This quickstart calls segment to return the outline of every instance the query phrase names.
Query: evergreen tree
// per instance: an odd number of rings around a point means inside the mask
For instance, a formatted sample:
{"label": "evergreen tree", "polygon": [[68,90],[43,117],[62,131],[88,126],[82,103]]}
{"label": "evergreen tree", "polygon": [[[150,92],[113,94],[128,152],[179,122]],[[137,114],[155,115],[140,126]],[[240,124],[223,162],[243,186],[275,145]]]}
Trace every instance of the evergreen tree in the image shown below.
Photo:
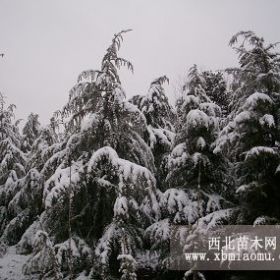
{"label": "evergreen tree", "polygon": [[38,120],[39,119],[39,115],[37,114],[31,113],[28,117],[27,121],[22,131],[23,137],[22,151],[27,152],[31,150],[31,147],[39,135],[40,131],[40,124]]}
{"label": "evergreen tree", "polygon": [[192,188],[193,185],[196,188],[212,192],[218,190],[220,193],[225,192],[227,183],[225,172],[226,164],[224,158],[217,156],[213,153],[214,144],[219,131],[219,119],[221,115],[221,110],[219,106],[213,103],[204,90],[205,80],[198,71],[196,65],[190,69],[188,83],[185,88],[186,91],[183,103],[179,106],[178,110],[180,116],[178,129],[174,147],[169,160],[169,172],[167,179],[172,184],[186,188]]}
{"label": "evergreen tree", "polygon": [[173,131],[173,124],[175,117],[174,111],[169,102],[164,90],[163,85],[165,82],[169,82],[168,78],[165,75],[154,80],[151,84],[147,95],[143,97],[139,96],[134,96],[130,101],[137,106],[141,110],[145,116],[148,124],[155,128],[160,128],[167,129]]}
{"label": "evergreen tree", "polygon": [[110,176],[109,170],[112,170],[116,177],[111,179],[115,192],[115,200],[112,221],[99,241],[95,251],[98,263],[100,264],[101,276],[109,272],[114,273],[114,267],[116,267],[116,261],[112,257],[116,254],[121,261],[121,270],[124,276],[124,267],[128,266],[131,270],[129,273],[133,279],[135,271],[135,258],[141,249],[143,245],[141,230],[145,225],[158,218],[159,212],[159,208],[158,201],[161,194],[156,191],[155,179],[151,173],[145,168],[128,162],[118,158],[115,152],[110,147],[104,147],[96,152],[93,156],[90,163],[90,168],[97,168],[96,172],[90,171],[100,178],[105,177],[101,174],[106,174]]}
{"label": "evergreen tree", "polygon": [[21,222],[25,222],[24,217],[20,216],[15,220],[11,224],[10,221],[12,218],[9,212],[9,204],[17,192],[19,188],[16,182],[25,175],[26,171],[25,170],[26,159],[24,153],[20,150],[21,142],[21,137],[17,126],[18,122],[13,123],[15,105],[6,106],[4,97],[0,92],[0,165],[0,235],[0,255],[4,253],[7,245],[10,243],[7,237],[11,237],[12,241],[14,236],[10,236],[10,231],[11,227],[15,229],[21,226]]}
{"label": "evergreen tree", "polygon": [[[71,133],[76,132],[80,130],[79,134],[84,134],[86,138],[84,145],[84,150],[95,149],[108,145],[115,149],[120,156],[126,159],[139,164],[145,166],[154,171],[154,167],[153,156],[150,149],[146,144],[144,140],[144,134],[147,128],[145,118],[139,109],[127,101],[125,94],[121,86],[121,82],[118,74],[118,70],[122,65],[133,71],[133,65],[127,60],[119,57],[118,53],[124,33],[130,30],[125,30],[115,35],[112,42],[103,58],[101,66],[101,70],[90,70],[82,72],[79,76],[77,85],[71,90],[68,103],[60,113],[63,120],[67,119],[67,131]],[[98,130],[98,134],[93,132]],[[88,137],[91,132],[90,139]]]}
{"label": "evergreen tree", "polygon": [[228,116],[229,110],[229,97],[228,95],[226,83],[222,73],[221,72],[203,71],[202,74],[205,80],[205,90],[207,94],[208,97],[210,97],[211,101],[216,104],[221,108],[222,114],[221,116],[224,118]]}
{"label": "evergreen tree", "polygon": [[18,122],[13,123],[14,115],[15,105],[11,104],[7,106],[3,95],[0,92],[0,124],[1,128],[0,137],[0,185],[4,184],[9,174],[14,171],[19,178],[25,174],[25,156],[20,149],[21,141],[21,137],[18,130],[17,126]]}
{"label": "evergreen tree", "polygon": [[[233,70],[239,72],[240,82],[240,86],[235,90],[233,98],[234,103],[232,115],[232,121],[225,127],[221,133],[216,150],[217,153],[221,151],[225,151],[234,163],[235,161],[236,191],[240,199],[241,205],[246,208],[245,212],[249,213],[244,219],[245,223],[253,223],[257,217],[263,215],[279,217],[280,213],[278,201],[279,197],[277,188],[279,180],[279,134],[279,118],[280,74],[279,76],[280,65],[279,54],[273,51],[275,44],[265,45],[264,40],[260,38],[250,31],[246,32],[240,32],[231,39],[230,44],[238,47],[235,47],[239,57],[240,68]],[[237,45],[239,37],[243,39],[241,44]]]}
{"label": "evergreen tree", "polygon": [[[178,121],[176,135],[172,150],[168,158],[168,174],[166,180],[168,188],[164,193],[160,201],[161,211],[161,219],[147,228],[145,232],[145,236],[151,251],[157,252],[159,256],[158,265],[164,272],[160,272],[161,277],[168,277],[168,273],[164,275],[168,262],[169,243],[171,237],[172,225],[181,225],[179,224],[191,225],[200,224],[205,215],[209,215],[208,222],[221,221],[232,215],[221,209],[232,206],[223,196],[229,197],[226,194],[230,188],[230,181],[227,177],[227,161],[221,156],[216,156],[213,152],[215,142],[219,129],[219,119],[221,111],[218,105],[211,102],[204,89],[205,85],[205,79],[199,72],[196,66],[190,69],[188,82],[184,88],[184,93],[180,101],[177,106],[178,114]],[[186,280],[192,274],[198,277],[203,277],[203,274],[189,271],[185,275]]]}
{"label": "evergreen tree", "polygon": [[[35,168],[43,173],[47,177],[54,172],[54,168],[60,163],[62,159],[57,157],[57,152],[61,151],[62,147],[64,143],[59,142],[58,137],[56,133],[50,125],[41,129],[39,134],[33,143],[31,147],[30,151],[28,155],[27,165],[29,169],[31,168]],[[54,163],[55,160],[55,165]]]}
{"label": "evergreen tree", "polygon": [[[117,70],[123,63],[131,69],[132,65],[117,54],[124,32],[120,32],[114,38],[103,59],[100,71],[85,71],[79,76],[77,85],[71,90],[69,100],[67,104],[62,111],[56,113],[56,118],[65,125],[65,135],[61,143],[55,141],[54,132],[57,121],[53,120],[51,126],[41,131],[31,148],[30,165],[36,165],[45,179],[40,220],[47,235],[53,240],[57,258],[63,272],[66,273],[69,268],[69,255],[73,257],[73,273],[75,274],[84,269],[90,269],[91,261],[82,262],[83,258],[88,260],[94,251],[95,258],[93,272],[103,276],[117,273],[120,268],[123,279],[135,279],[136,263],[135,259],[142,246],[142,231],[145,226],[158,219],[160,194],[157,190],[154,175],[154,160],[150,147],[144,142],[144,134],[147,129],[147,125],[143,113],[133,105],[125,100],[125,95],[121,85]],[[29,240],[33,238],[38,225],[39,221],[35,220],[26,231],[33,237],[26,237],[20,241],[18,250],[22,251],[29,246]],[[79,252],[88,251],[87,256],[76,257],[75,247]],[[71,188],[71,205],[68,195]],[[32,260],[28,271],[32,270]],[[71,237],[69,233],[69,224],[71,228]]]}
{"label": "evergreen tree", "polygon": [[164,179],[166,175],[166,168],[167,156],[169,153],[175,136],[174,125],[176,118],[175,112],[171,105],[170,105],[163,86],[163,82],[170,82],[166,76],[163,76],[156,79],[151,83],[148,94],[144,96],[137,95],[132,97],[130,101],[138,107],[144,115],[148,125],[145,139],[152,150],[154,157],[155,165],[157,169],[156,176],[158,183],[158,187],[162,190],[164,183]]}

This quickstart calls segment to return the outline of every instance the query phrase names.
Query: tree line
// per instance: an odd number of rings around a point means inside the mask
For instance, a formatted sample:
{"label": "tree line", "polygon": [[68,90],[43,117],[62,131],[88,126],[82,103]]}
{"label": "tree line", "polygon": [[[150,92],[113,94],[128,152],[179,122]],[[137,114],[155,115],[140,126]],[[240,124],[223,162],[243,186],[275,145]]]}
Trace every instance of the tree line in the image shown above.
{"label": "tree line", "polygon": [[[38,114],[31,113],[21,132],[14,115],[15,105],[7,103],[5,97],[0,93],[0,254],[4,255],[9,246],[16,245],[18,254],[31,254],[23,269],[23,274],[36,276],[40,279],[73,279],[82,272],[92,279],[263,279],[263,273],[219,272],[200,272],[190,269],[186,271],[168,271],[170,245],[170,238],[173,225],[190,225],[194,235],[209,231],[220,225],[256,225],[279,224],[280,214],[280,149],[280,59],[276,44],[267,44],[264,39],[249,31],[236,33],[230,41],[230,46],[236,51],[239,67],[218,71],[202,71],[195,65],[190,68],[175,106],[170,105],[164,86],[170,80],[164,75],[151,82],[147,94],[126,98],[119,74],[119,68],[124,67],[133,72],[132,62],[118,56],[123,36],[128,30],[124,30],[114,36],[103,58],[100,69],[83,71],[70,92],[68,101],[62,109],[55,112],[47,126],[41,127]],[[274,274],[265,273],[267,279],[274,279]]]}

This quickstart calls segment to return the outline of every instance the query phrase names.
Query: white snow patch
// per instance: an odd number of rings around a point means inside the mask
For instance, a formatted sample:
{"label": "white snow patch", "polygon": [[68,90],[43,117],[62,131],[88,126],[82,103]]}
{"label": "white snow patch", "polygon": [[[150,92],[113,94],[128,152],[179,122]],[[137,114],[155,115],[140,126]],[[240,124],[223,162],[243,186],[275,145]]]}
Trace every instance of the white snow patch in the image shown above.
{"label": "white snow patch", "polygon": [[197,109],[193,110],[192,110],[188,113],[186,123],[187,127],[191,128],[195,128],[204,127],[208,128],[209,124],[209,118],[204,112]]}
{"label": "white snow patch", "polygon": [[25,277],[22,272],[22,267],[29,257],[29,255],[20,255],[16,254],[16,250],[15,246],[11,246],[13,247],[9,247],[7,253],[1,258],[0,259],[0,280],[25,280],[29,279]]}
{"label": "white snow patch", "polygon": [[89,114],[84,117],[81,122],[81,131],[86,131],[92,128],[94,123],[97,123],[98,122],[97,118],[97,115],[93,113],[94,114]]}

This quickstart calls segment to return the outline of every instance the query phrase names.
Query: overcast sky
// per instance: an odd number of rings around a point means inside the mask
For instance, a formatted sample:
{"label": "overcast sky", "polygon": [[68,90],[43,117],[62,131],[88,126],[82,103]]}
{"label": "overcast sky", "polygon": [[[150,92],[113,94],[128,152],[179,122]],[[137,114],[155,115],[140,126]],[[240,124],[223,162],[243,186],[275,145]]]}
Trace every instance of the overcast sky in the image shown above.
{"label": "overcast sky", "polygon": [[177,0],[16,0],[0,0],[0,53],[5,52],[4,58],[0,58],[0,91],[6,95],[9,102],[17,105],[17,118],[25,118],[31,112],[39,113],[41,122],[47,123],[52,113],[63,106],[67,100],[69,89],[75,84],[77,76],[81,71],[89,69],[99,69],[102,57],[114,33],[123,29],[132,28],[134,32],[126,33],[121,51],[121,55],[133,63],[135,70],[133,75],[125,71],[121,71],[122,83],[128,97],[137,94],[145,94],[151,81],[158,76],[165,74],[170,78],[171,86],[167,87],[168,94],[172,96],[173,86],[187,71],[190,66],[195,63],[202,69],[220,69],[230,66],[236,65],[237,59],[235,53],[227,44],[233,34],[241,30],[252,30],[270,42],[280,41],[280,1],[276,0]]}

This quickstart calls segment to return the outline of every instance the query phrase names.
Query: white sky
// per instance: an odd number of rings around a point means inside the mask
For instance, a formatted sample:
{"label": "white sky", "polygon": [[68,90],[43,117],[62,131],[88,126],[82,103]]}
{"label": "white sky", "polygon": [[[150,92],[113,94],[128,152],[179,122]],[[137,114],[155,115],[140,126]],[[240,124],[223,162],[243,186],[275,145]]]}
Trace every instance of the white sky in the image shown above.
{"label": "white sky", "polygon": [[4,58],[0,58],[0,91],[8,97],[8,102],[17,104],[17,118],[25,118],[31,112],[39,113],[41,122],[47,123],[53,112],[63,106],[67,100],[69,90],[75,83],[79,72],[88,69],[99,69],[102,57],[114,33],[131,27],[133,31],[125,35],[121,55],[133,63],[135,70],[134,76],[126,71],[121,71],[122,83],[128,97],[137,94],[145,94],[151,81],[155,78],[164,74],[170,78],[171,86],[167,87],[170,98],[176,81],[185,74],[188,68],[195,63],[202,69],[220,69],[237,64],[237,58],[233,50],[227,44],[233,34],[241,30],[252,30],[270,42],[280,41],[280,1],[276,0],[162,0],[6,0],[0,0],[0,53],[5,52]]}

